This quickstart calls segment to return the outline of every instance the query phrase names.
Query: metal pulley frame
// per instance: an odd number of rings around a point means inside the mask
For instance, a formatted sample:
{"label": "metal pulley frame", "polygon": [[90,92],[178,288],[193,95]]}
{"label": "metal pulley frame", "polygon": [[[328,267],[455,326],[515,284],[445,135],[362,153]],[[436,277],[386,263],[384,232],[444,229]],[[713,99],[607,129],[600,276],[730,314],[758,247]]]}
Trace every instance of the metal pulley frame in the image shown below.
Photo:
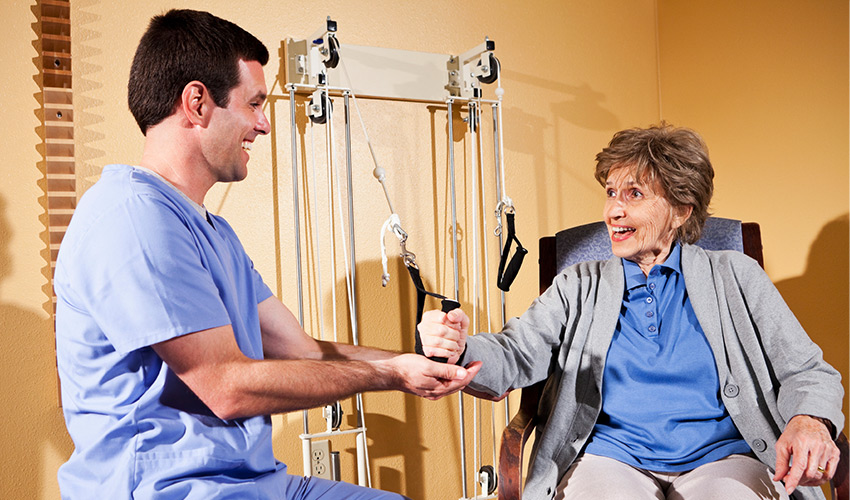
{"label": "metal pulley frame", "polygon": [[[348,187],[350,259],[349,296],[354,343],[357,344],[356,317],[357,306],[354,302],[354,216],[352,203],[349,99],[360,114],[355,96],[405,101],[441,103],[447,105],[449,137],[452,138],[452,105],[469,108],[468,122],[481,160],[483,145],[479,128],[482,106],[489,103],[493,110],[494,149],[497,166],[497,190],[513,209],[510,199],[505,196],[501,128],[501,103],[503,91],[500,85],[496,90],[497,100],[483,99],[481,84],[497,83],[501,65],[494,54],[495,43],[487,38],[481,44],[460,54],[439,54],[343,44],[336,37],[337,23],[328,18],[323,27],[306,40],[285,39],[282,43],[283,58],[280,67],[279,81],[289,92],[291,111],[293,171],[293,187],[296,210],[295,228],[298,233],[297,144],[294,101],[296,93],[312,95],[306,110],[310,122],[328,127],[328,140],[332,141],[332,95],[344,96]],[[341,407],[326,407],[324,415],[328,423],[328,433],[308,435],[305,411],[305,431],[302,435],[305,457],[310,457],[310,439],[337,433],[358,432],[358,463],[364,456],[365,464],[357,464],[362,483],[362,469],[368,470],[368,456],[365,451],[365,427],[362,421],[362,398],[358,393],[357,415],[360,428],[347,431],[339,431],[336,416],[341,417]],[[406,247],[407,235],[392,207],[384,180],[385,172],[380,166],[363,124],[363,131],[375,164],[374,175],[382,184],[392,216],[384,226],[391,228],[399,240],[405,265],[416,257]],[[454,151],[450,140],[448,150],[450,163],[454,275],[454,299],[459,297],[459,283]],[[481,487],[481,495],[471,497],[476,499],[491,498],[498,480],[494,467],[482,464],[474,484]],[[461,458],[463,499],[468,500],[463,396],[459,392]],[[301,295],[300,255],[297,249],[299,289]],[[501,220],[497,214],[499,243],[501,248]],[[505,317],[504,293],[502,293],[502,324]],[[509,411],[505,400],[506,423],[509,419]],[[494,457],[495,461],[495,423],[494,419]],[[384,284],[389,279],[385,271]],[[329,163],[332,155],[329,145]],[[364,450],[360,452],[361,440]]]}

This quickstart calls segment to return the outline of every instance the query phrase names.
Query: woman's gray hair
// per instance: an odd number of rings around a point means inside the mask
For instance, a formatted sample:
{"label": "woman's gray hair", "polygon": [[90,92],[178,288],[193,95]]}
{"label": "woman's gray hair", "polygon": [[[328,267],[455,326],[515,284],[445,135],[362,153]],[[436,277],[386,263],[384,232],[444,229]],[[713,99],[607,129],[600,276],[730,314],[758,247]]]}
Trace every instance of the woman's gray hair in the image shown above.
{"label": "woman's gray hair", "polygon": [[633,128],[617,132],[608,145],[596,157],[595,179],[604,187],[611,171],[625,167],[641,182],[657,182],[666,200],[674,207],[693,207],[692,213],[685,223],[677,229],[677,240],[692,244],[699,240],[702,229],[709,214],[709,206],[713,193],[714,171],[710,161],[707,148],[701,137],[692,129],[675,127],[663,123],[645,129]]}

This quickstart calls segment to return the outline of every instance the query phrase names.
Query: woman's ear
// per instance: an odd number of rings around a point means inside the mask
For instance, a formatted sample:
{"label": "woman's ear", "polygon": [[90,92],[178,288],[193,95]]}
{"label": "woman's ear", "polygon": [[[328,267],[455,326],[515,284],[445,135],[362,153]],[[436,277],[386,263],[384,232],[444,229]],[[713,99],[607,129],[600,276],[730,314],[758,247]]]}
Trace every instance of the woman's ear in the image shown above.
{"label": "woman's ear", "polygon": [[683,225],[689,218],[693,211],[693,207],[689,205],[673,207],[673,228],[677,229]]}
{"label": "woman's ear", "polygon": [[209,120],[210,112],[210,108],[213,103],[209,92],[205,85],[198,81],[193,81],[186,84],[181,95],[180,109],[188,122],[192,125],[206,126]]}

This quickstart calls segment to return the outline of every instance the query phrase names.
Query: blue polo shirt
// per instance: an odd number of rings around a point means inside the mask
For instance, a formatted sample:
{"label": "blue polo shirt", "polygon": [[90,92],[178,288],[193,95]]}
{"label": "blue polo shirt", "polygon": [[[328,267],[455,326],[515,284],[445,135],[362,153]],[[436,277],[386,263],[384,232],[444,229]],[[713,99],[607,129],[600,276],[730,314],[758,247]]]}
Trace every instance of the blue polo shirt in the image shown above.
{"label": "blue polo shirt", "polygon": [[721,399],[719,379],[712,351],[691,306],[681,269],[681,246],[677,243],[664,263],[654,266],[646,277],[637,264],[623,259],[626,287],[619,319],[608,353],[603,378],[602,409],[585,452],[608,457],[642,469],[663,472],[683,472],[736,453],[749,453],[750,449],[734,425]]}

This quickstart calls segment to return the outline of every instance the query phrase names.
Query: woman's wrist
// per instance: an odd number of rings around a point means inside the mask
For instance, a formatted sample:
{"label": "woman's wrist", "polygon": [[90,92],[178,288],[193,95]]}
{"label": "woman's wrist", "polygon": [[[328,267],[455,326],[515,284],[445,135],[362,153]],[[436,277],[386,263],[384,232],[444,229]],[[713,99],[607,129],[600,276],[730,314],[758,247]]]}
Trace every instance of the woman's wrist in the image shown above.
{"label": "woman's wrist", "polygon": [[803,416],[809,417],[823,424],[831,437],[834,436],[834,426],[830,420],[825,418],[812,415],[804,414],[800,415]]}

